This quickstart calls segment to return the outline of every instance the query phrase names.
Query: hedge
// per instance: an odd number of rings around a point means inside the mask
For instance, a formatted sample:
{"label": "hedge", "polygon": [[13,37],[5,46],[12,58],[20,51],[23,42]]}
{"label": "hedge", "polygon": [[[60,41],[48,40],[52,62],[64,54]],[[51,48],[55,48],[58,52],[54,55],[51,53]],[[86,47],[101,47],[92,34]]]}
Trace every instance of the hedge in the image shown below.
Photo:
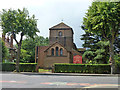
{"label": "hedge", "polygon": [[116,72],[120,74],[120,61],[117,61],[116,64]]}
{"label": "hedge", "polygon": [[54,66],[54,72],[57,73],[90,73],[103,74],[101,73],[107,74],[111,72],[111,69],[109,64],[70,64],[58,63],[60,64],[55,63]]}
{"label": "hedge", "polygon": [[[20,63],[19,69],[20,67],[20,72],[35,72],[35,69],[37,64],[35,63]],[[15,63],[2,63],[2,71],[14,71],[15,69],[15,65],[16,67]]]}

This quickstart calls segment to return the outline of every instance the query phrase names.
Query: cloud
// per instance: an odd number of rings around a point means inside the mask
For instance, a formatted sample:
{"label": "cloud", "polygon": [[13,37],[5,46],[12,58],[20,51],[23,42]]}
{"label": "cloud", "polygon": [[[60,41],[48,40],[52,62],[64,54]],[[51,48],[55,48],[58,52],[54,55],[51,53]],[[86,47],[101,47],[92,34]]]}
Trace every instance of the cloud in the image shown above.
{"label": "cloud", "polygon": [[46,0],[2,0],[0,4],[0,11],[2,9],[6,9],[13,8],[14,9],[26,7],[36,6],[40,6],[44,4]]}
{"label": "cloud", "polygon": [[[41,35],[45,37],[49,37],[49,28],[61,22],[62,18],[64,22],[65,23],[72,27],[74,31],[74,39],[76,44],[81,47],[81,43],[82,44],[80,40],[80,36],[83,32],[80,27],[80,26],[82,23],[82,19],[85,14],[86,10],[87,10],[89,5],[91,5],[92,0],[2,0],[2,2],[0,4],[0,10],[5,9],[10,9],[8,8],[16,9],[20,8],[21,9],[24,7],[28,9],[30,16],[34,14],[35,14],[36,18],[37,20],[38,18],[38,24],[37,24],[40,31],[40,34],[38,35]],[[0,33],[1,35],[1,30]],[[19,40],[19,35],[18,38]]]}

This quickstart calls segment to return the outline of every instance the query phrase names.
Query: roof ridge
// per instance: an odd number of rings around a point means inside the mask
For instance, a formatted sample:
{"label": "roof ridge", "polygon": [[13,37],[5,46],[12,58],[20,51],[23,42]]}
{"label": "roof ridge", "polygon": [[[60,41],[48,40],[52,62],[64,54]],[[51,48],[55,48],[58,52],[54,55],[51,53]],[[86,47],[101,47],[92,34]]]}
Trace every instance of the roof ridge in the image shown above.
{"label": "roof ridge", "polygon": [[62,22],[50,28],[51,29],[64,29],[62,28],[67,29],[71,29],[71,27]]}

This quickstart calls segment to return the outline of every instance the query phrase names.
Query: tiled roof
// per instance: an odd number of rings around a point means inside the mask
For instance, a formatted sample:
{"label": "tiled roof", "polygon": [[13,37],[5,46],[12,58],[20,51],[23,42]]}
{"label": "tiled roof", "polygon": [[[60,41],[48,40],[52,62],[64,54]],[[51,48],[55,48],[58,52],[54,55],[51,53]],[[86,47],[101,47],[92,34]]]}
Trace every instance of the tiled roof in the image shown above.
{"label": "tiled roof", "polygon": [[71,29],[71,27],[62,22],[50,28],[50,30],[55,29]]}

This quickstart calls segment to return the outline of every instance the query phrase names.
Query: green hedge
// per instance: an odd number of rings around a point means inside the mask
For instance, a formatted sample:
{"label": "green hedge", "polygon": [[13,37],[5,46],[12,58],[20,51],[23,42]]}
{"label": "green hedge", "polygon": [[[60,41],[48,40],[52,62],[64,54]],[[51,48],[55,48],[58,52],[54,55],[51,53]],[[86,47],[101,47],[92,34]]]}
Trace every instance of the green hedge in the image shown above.
{"label": "green hedge", "polygon": [[[35,69],[37,64],[35,63],[20,63],[19,69],[20,67],[20,72],[35,72]],[[16,67],[15,63],[2,63],[2,71],[14,71],[15,69],[15,65]]]}
{"label": "green hedge", "polygon": [[116,64],[116,72],[120,74],[120,61],[117,61]]}
{"label": "green hedge", "polygon": [[110,73],[111,69],[110,70],[110,65],[108,64],[66,64],[62,63],[64,64],[58,63],[60,64],[55,63],[57,64],[54,64],[54,72],[57,73],[94,73],[98,74],[105,73],[105,74]]}

